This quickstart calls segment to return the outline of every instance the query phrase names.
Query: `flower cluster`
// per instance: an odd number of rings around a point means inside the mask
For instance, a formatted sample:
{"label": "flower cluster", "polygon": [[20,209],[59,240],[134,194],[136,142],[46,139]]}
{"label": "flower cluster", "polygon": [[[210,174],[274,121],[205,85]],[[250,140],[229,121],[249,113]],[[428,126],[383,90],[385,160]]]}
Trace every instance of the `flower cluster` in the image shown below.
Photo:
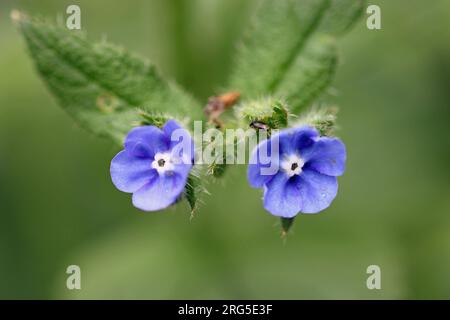
{"label": "flower cluster", "polygon": [[[264,208],[272,214],[285,218],[291,218],[300,213],[317,213],[328,207],[336,196],[338,188],[337,177],[344,173],[346,157],[345,146],[340,139],[320,136],[317,130],[308,126],[282,130],[259,143],[252,154],[248,168],[248,179],[251,186],[264,189]],[[145,211],[161,210],[175,203],[183,193],[188,177],[193,166],[193,158],[194,143],[189,133],[173,120],[169,120],[161,129],[155,126],[143,126],[132,129],[126,137],[123,151],[119,152],[111,162],[111,175],[113,183],[119,190],[133,194],[132,199],[134,206]],[[184,147],[179,148],[180,142]]]}

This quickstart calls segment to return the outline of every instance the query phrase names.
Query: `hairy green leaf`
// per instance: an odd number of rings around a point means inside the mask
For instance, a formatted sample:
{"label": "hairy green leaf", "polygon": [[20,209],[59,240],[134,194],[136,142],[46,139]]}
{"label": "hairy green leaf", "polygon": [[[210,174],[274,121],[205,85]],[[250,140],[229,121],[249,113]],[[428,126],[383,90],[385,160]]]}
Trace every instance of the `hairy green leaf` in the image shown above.
{"label": "hairy green leaf", "polygon": [[295,57],[309,35],[313,31],[329,4],[327,0],[311,0],[303,1],[301,7],[298,0],[281,0],[277,1],[263,0],[256,13],[247,32],[244,36],[243,42],[238,48],[236,67],[231,76],[230,87],[242,92],[245,98],[255,98],[274,90],[290,64],[291,60]]}
{"label": "hairy green leaf", "polygon": [[296,217],[290,218],[285,218],[281,217],[281,223],[282,235],[283,237],[287,235],[288,232],[291,228],[294,222],[295,218]]}
{"label": "hairy green leaf", "polygon": [[323,35],[319,35],[310,40],[305,47],[302,54],[297,56],[290,69],[286,72],[284,77],[280,83],[276,92],[277,96],[281,96],[289,103],[291,112],[297,114],[302,109],[313,101],[317,96],[321,92],[328,87],[332,80],[337,63],[337,52],[334,38]]}
{"label": "hairy green leaf", "polygon": [[276,1],[268,0],[262,0],[248,31],[238,49],[236,60],[236,67],[231,75],[229,87],[242,93],[244,99],[252,99],[269,94],[279,95],[287,100],[288,104],[297,112],[314,99],[329,85],[335,70],[337,58],[337,52],[333,41],[329,36],[341,34],[350,27],[362,12],[364,0],[280,0]]}
{"label": "hairy green leaf", "polygon": [[141,126],[148,125],[150,125],[162,128],[166,122],[170,119],[174,119],[174,117],[170,115],[158,112],[147,112],[143,110],[139,110],[139,114],[141,117],[141,121],[137,124]]}
{"label": "hairy green leaf", "polygon": [[194,167],[194,168],[189,175],[184,191],[185,196],[191,209],[192,215],[196,210],[201,200],[203,194],[208,192],[207,191],[204,185],[204,179],[201,178],[201,172],[198,168]]}
{"label": "hairy green leaf", "polygon": [[245,123],[251,124],[255,127],[261,126],[270,129],[280,129],[287,126],[288,116],[287,108],[284,102],[278,99],[268,98],[263,98],[249,101],[239,106],[236,111],[237,117],[239,119]]}
{"label": "hairy green leaf", "polygon": [[332,136],[336,127],[336,117],[338,110],[338,108],[334,106],[329,106],[323,105],[321,106],[316,106],[304,114],[295,122],[294,126],[298,126],[307,125],[315,127],[319,132],[321,136]]}
{"label": "hairy green leaf", "polygon": [[194,119],[202,116],[199,106],[194,99],[174,84],[164,81],[152,65],[148,62],[118,47],[105,43],[91,44],[79,33],[45,23],[36,19],[30,19],[18,12],[11,14],[18,25],[27,43],[30,54],[34,61],[41,76],[47,84],[50,90],[57,98],[61,106],[83,127],[93,133],[111,138],[120,144],[124,136],[135,123],[142,120],[138,109],[151,112],[170,112],[173,116],[185,117],[189,115]]}
{"label": "hairy green leaf", "polygon": [[331,0],[330,6],[324,16],[319,27],[319,31],[322,32],[335,35],[340,35],[349,30],[362,14],[364,12],[365,0]]}

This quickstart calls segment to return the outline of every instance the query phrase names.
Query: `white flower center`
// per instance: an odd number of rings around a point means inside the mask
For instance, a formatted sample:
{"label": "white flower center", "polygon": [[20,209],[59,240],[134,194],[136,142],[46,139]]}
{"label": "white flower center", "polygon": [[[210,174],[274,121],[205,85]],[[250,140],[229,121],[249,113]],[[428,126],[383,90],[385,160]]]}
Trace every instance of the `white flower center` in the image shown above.
{"label": "white flower center", "polygon": [[289,178],[295,175],[300,175],[302,171],[302,169],[305,163],[301,157],[295,154],[291,154],[284,159],[281,164],[281,168],[285,171]]}
{"label": "white flower center", "polygon": [[171,160],[171,155],[168,153],[159,153],[155,154],[154,160],[151,165],[152,167],[153,168],[157,170],[159,174],[162,174],[168,171],[172,171],[174,168],[174,166]]}

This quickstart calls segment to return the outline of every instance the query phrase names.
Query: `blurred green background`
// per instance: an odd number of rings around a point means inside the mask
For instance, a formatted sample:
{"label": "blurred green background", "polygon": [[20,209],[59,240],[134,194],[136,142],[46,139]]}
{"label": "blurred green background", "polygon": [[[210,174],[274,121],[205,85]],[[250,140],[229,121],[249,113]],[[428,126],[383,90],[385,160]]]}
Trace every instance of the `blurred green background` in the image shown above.
{"label": "blurred green background", "polygon": [[[382,30],[372,32],[366,28],[365,17],[340,41],[341,61],[335,83],[336,101],[341,107],[339,136],[345,141],[348,151],[347,173],[340,179],[340,192],[332,206],[322,214],[299,216],[286,243],[280,239],[278,220],[262,209],[261,191],[248,188],[243,165],[232,168],[224,179],[209,187],[211,195],[191,222],[186,203],[159,213],[144,213],[132,208],[129,195],[116,191],[109,178],[109,162],[118,150],[110,142],[91,136],[78,128],[58,106],[37,75],[22,38],[9,19],[10,10],[14,8],[62,21],[68,4],[80,4],[82,12],[82,28],[91,40],[107,39],[150,58],[166,76],[176,80],[204,101],[224,85],[232,60],[233,49],[254,7],[254,0],[116,1],[2,0],[0,7],[0,298],[43,298],[232,299],[281,299],[322,298],[326,299],[433,298],[450,298],[450,41],[450,2],[446,0],[370,1],[382,7]],[[82,290],[69,291],[66,287],[66,267],[72,264],[80,265],[82,275]],[[367,290],[366,285],[366,267],[373,264],[380,265],[382,273],[382,290]]]}

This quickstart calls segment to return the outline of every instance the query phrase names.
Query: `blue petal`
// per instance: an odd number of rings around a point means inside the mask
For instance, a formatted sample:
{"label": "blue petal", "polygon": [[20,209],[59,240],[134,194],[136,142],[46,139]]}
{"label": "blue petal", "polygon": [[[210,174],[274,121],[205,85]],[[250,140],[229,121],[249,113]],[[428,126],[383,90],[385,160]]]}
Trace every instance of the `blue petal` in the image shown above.
{"label": "blue petal", "polygon": [[165,135],[169,137],[169,139],[173,132],[174,131],[178,129],[182,129],[182,127],[174,120],[168,120],[164,125],[162,129]]}
{"label": "blue petal", "polygon": [[174,172],[182,177],[187,177],[189,174],[191,170],[193,165],[191,164],[186,163],[182,163],[178,164],[174,164],[174,168],[173,172]]}
{"label": "blue petal", "polygon": [[301,153],[302,158],[308,163],[308,167],[312,168],[321,173],[332,176],[339,176],[343,174],[345,170],[346,154],[346,147],[340,139],[336,138],[321,137],[316,141],[312,147],[305,150]]}
{"label": "blue petal", "polygon": [[166,122],[163,128],[165,134],[169,141],[171,151],[178,157],[187,156],[189,157],[191,162],[194,160],[195,150],[194,142],[189,132],[180,126],[175,120],[170,120]]}
{"label": "blue petal", "polygon": [[162,130],[154,126],[140,126],[142,127],[137,127],[131,130],[128,134],[125,141],[125,149],[132,155],[137,157],[148,158],[153,158],[157,152],[163,152],[169,150],[169,140]]}
{"label": "blue petal", "polygon": [[186,179],[187,178],[175,173],[170,174],[163,174],[156,178],[133,193],[132,201],[134,206],[145,211],[155,211],[163,209],[173,204],[177,200],[184,188],[186,183]]}
{"label": "blue petal", "polygon": [[297,184],[299,188],[302,205],[301,208],[301,212],[306,213],[317,213],[323,210],[329,206],[337,194],[338,188],[337,178],[332,176],[325,175],[310,169],[305,169],[300,176],[297,176]]}
{"label": "blue petal", "polygon": [[110,172],[113,184],[121,191],[131,193],[137,190],[154,178],[157,173],[151,166],[151,160],[142,158],[132,157],[125,149],[116,155],[111,161]]}
{"label": "blue petal", "polygon": [[[274,157],[274,159],[271,159],[272,151],[272,145],[271,140],[264,140],[255,148],[253,152],[249,162],[247,175],[250,185],[255,188],[261,188],[265,184],[270,181],[273,177],[278,171],[279,167],[279,157]],[[272,174],[266,171],[271,166],[276,169]]]}
{"label": "blue petal", "polygon": [[265,187],[264,200],[264,206],[272,215],[288,218],[296,216],[301,209],[301,200],[299,186],[294,178],[289,179],[287,175],[283,172],[279,172]]}
{"label": "blue petal", "polygon": [[283,154],[299,154],[302,149],[312,146],[315,140],[319,135],[318,131],[312,127],[306,126],[284,130],[279,133],[280,153]]}

